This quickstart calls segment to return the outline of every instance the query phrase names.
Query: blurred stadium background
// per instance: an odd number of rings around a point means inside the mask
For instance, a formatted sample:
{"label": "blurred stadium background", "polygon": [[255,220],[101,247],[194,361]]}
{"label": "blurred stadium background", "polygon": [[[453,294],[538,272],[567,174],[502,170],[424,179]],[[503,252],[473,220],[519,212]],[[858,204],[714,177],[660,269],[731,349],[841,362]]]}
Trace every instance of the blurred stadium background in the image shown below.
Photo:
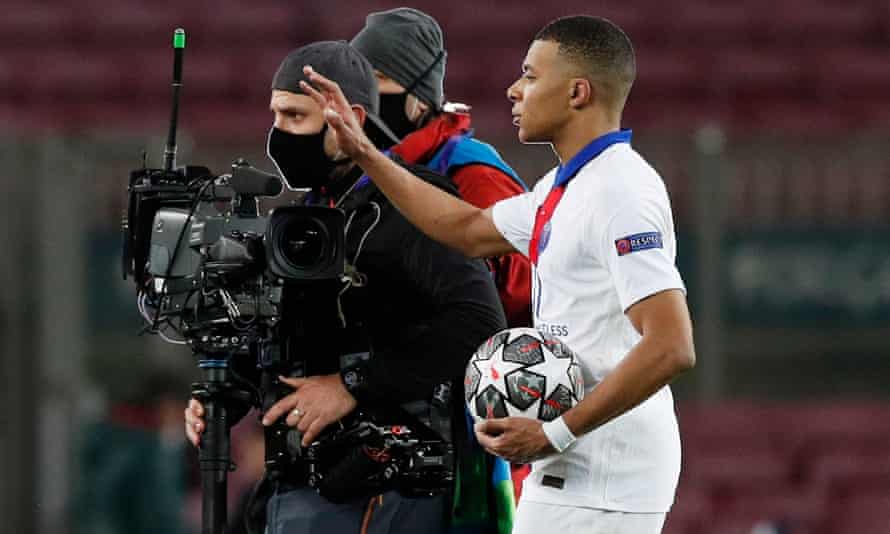
{"label": "blurred stadium background", "polygon": [[[635,146],[661,170],[672,196],[680,238],[680,261],[697,329],[698,368],[675,384],[684,443],[684,473],[666,534],[755,533],[890,533],[890,150],[890,4],[885,0],[708,0],[416,1],[411,4],[434,15],[444,28],[448,52],[446,96],[473,105],[477,135],[494,143],[530,184],[556,161],[547,147],[518,145],[504,95],[536,30],[558,15],[582,13],[606,16],[624,27],[636,45],[639,73],[624,124],[635,129]],[[128,171],[140,165],[142,148],[159,165],[169,113],[172,29],[182,25],[188,33],[178,161],[205,164],[220,173],[239,155],[268,170],[263,144],[271,121],[268,86],[276,65],[289,50],[316,39],[350,39],[368,12],[403,4],[378,0],[278,1],[5,0],[0,18],[0,205],[5,221],[0,318],[0,414],[0,533],[196,532],[195,456],[183,443],[181,415],[195,368],[189,354],[140,333],[132,285],[120,279],[119,229]],[[244,423],[235,449],[242,467],[233,476],[233,501],[260,468],[253,420]]]}

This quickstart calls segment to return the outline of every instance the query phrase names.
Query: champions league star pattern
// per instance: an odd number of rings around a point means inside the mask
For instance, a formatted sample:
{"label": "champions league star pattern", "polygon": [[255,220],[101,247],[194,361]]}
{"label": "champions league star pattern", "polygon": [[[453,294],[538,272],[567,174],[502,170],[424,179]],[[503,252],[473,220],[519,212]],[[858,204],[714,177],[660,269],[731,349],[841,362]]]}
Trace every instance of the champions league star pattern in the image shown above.
{"label": "champions league star pattern", "polygon": [[515,328],[498,333],[481,345],[469,362],[465,379],[466,399],[469,410],[475,418],[497,418],[511,416],[518,416],[547,421],[554,419],[579,402],[584,393],[581,370],[571,349],[555,337],[541,333],[531,328]]}

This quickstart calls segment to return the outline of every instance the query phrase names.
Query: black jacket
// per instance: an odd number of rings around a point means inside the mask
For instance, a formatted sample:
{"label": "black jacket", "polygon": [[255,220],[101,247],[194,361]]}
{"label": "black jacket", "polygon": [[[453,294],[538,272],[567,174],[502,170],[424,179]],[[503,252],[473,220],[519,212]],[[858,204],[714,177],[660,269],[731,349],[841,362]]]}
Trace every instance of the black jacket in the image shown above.
{"label": "black jacket", "polygon": [[[380,400],[402,402],[421,399],[428,400],[435,385],[447,380],[462,380],[468,360],[480,343],[507,326],[495,285],[483,260],[468,258],[458,251],[434,241],[419,231],[392,205],[373,183],[365,179],[347,195],[339,206],[346,211],[348,223],[346,243],[347,260],[367,277],[367,285],[346,290],[342,298],[344,314],[350,323],[361,323],[370,338],[375,357],[364,367],[366,382],[365,394]],[[405,166],[414,174],[456,196],[456,189],[447,178],[420,166]],[[354,173],[332,185],[330,198],[339,198],[343,191],[354,184],[358,173]]]}

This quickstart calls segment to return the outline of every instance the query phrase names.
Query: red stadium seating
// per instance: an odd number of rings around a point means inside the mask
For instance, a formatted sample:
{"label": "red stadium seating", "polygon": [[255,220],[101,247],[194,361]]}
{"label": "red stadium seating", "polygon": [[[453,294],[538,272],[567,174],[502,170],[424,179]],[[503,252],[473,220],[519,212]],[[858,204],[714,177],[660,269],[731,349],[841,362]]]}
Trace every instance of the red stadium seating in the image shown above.
{"label": "red stadium seating", "polygon": [[717,515],[738,520],[744,519],[753,524],[758,521],[770,521],[782,523],[790,527],[793,533],[803,529],[811,530],[825,521],[827,499],[825,493],[813,488],[803,489],[790,485],[776,484],[758,487],[732,494],[728,499],[725,506],[718,511]]}
{"label": "red stadium seating", "polygon": [[114,97],[121,96],[120,71],[107,55],[88,55],[66,50],[52,50],[37,55],[33,53],[19,53],[12,56],[13,68],[18,72],[27,74],[19,77],[15,82],[28,97],[36,101],[55,101],[62,98],[73,99],[103,94]]}
{"label": "red stadium seating", "polygon": [[8,50],[15,49],[26,49],[47,44],[62,47],[70,40],[79,28],[71,23],[72,15],[75,11],[72,6],[45,4],[18,0],[3,4],[3,14],[0,18],[0,46]]}
{"label": "red stadium seating", "polygon": [[6,100],[13,97],[20,92],[20,87],[17,87],[17,82],[22,78],[15,62],[6,57],[0,56],[0,99]]}
{"label": "red stadium seating", "polygon": [[871,534],[880,534],[890,532],[890,485],[881,491],[859,493],[851,496],[844,500],[834,510],[830,522],[831,527],[830,534],[848,534],[852,533]]}
{"label": "red stadium seating", "polygon": [[[216,131],[223,137],[234,142],[238,141],[255,146],[263,146],[267,134],[272,125],[273,115],[268,110],[268,95],[260,100],[246,101],[242,104],[263,110],[263,113],[240,115],[231,101],[225,100],[221,102],[208,99],[204,101],[192,103],[182,109],[182,117],[180,121],[184,130],[204,136],[204,132]],[[221,112],[227,107],[233,111],[229,113]]]}
{"label": "red stadium seating", "polygon": [[842,105],[832,106],[817,102],[803,101],[792,95],[782,95],[759,101],[740,103],[733,108],[728,125],[730,131],[751,135],[766,133],[782,133],[800,135],[814,134],[820,132],[845,132],[861,129],[864,125],[858,118],[845,112],[846,108]]}
{"label": "red stadium seating", "polygon": [[681,48],[673,48],[666,50],[659,50],[653,47],[638,51],[636,60],[638,72],[635,91],[640,90],[646,91],[651,87],[657,88],[665,98],[676,98],[676,93],[683,93],[690,92],[692,96],[698,97],[707,96],[711,89],[713,79],[709,74],[714,61],[713,56],[705,51],[695,47]]}
{"label": "red stadium seating", "polygon": [[[625,117],[638,131],[689,132],[707,124],[720,124],[733,133],[747,135],[769,130],[793,133],[887,128],[890,123],[890,67],[890,6],[879,0],[747,0],[743,2],[677,1],[668,11],[660,1],[648,0],[633,3],[605,0],[594,5],[582,0],[521,5],[462,1],[446,5],[432,0],[420,0],[416,5],[440,19],[449,51],[447,87],[449,97],[474,105],[481,124],[505,136],[512,133],[504,102],[504,90],[516,77],[529,40],[544,23],[560,15],[585,12],[606,16],[623,26],[635,41],[639,73]],[[170,71],[169,44],[173,27],[184,26],[189,34],[184,98],[216,102],[222,112],[268,97],[268,81],[284,53],[313,39],[349,39],[363,24],[366,12],[392,7],[378,0],[336,1],[295,7],[270,0],[203,2],[85,0],[74,5],[13,0],[0,21],[0,95],[7,99],[4,110],[20,102],[47,102],[59,97],[59,87],[70,88],[67,99],[79,99],[89,111],[99,102],[129,102],[131,109],[166,98]],[[268,118],[264,108],[238,110],[252,121]],[[0,116],[6,121],[22,121],[20,113]],[[53,120],[45,126],[55,129],[68,121]],[[92,126],[130,123],[126,118]],[[92,122],[93,113],[72,113]],[[108,105],[127,114],[129,106]]]}
{"label": "red stadium seating", "polygon": [[771,405],[736,402],[710,406],[695,404],[681,406],[678,411],[684,448],[683,469],[676,504],[668,519],[665,532],[678,534],[749,533],[758,525],[779,524],[791,534],[876,533],[890,532],[883,527],[888,519],[886,501],[890,496],[890,408],[886,404],[867,402]]}
{"label": "red stadium seating", "polygon": [[742,3],[720,3],[688,0],[671,9],[671,15],[663,19],[664,38],[669,42],[687,46],[691,43],[702,44],[708,46],[730,44],[746,41],[751,31],[753,11]]}
{"label": "red stadium seating", "polygon": [[785,0],[777,6],[775,2],[770,3],[773,9],[764,9],[758,22],[764,26],[773,40],[788,43],[804,40],[822,40],[826,44],[835,45],[839,42],[854,42],[861,39],[874,29],[878,14],[877,5],[870,5],[866,2],[851,3],[847,2],[815,2],[807,0]]}
{"label": "red stadium seating", "polygon": [[269,4],[265,5],[231,6],[231,8],[215,10],[212,16],[208,17],[207,24],[198,28],[201,32],[205,31],[211,36],[215,48],[223,47],[228,48],[244,44],[255,46],[260,39],[267,45],[277,45],[282,43],[294,45],[298,42],[306,42],[321,38],[332,39],[336,37],[316,36],[317,31],[313,22],[314,16],[304,16],[307,14],[314,15],[314,10],[308,6],[298,9],[288,3]]}
{"label": "red stadium seating", "polygon": [[890,449],[884,448],[873,451],[863,451],[854,446],[847,449],[836,449],[830,453],[826,453],[810,458],[806,470],[806,483],[812,487],[818,487],[831,490],[836,494],[844,494],[874,488],[890,488]]}
{"label": "red stadium seating", "polygon": [[806,453],[817,452],[818,448],[851,448],[870,450],[879,449],[890,446],[890,410],[886,405],[870,402],[849,402],[847,403],[827,403],[807,405],[791,405],[773,409],[777,422],[785,428],[793,430],[782,433],[780,437],[785,447],[795,449],[799,452]]}
{"label": "red stadium seating", "polygon": [[721,51],[714,67],[714,84],[720,89],[744,96],[750,95],[761,96],[777,92],[800,92],[803,88],[805,65],[799,56],[792,52],[767,48],[750,49],[746,47],[728,49]]}
{"label": "red stadium seating", "polygon": [[234,79],[233,84],[233,89],[237,94],[246,96],[250,102],[262,101],[263,105],[259,108],[238,105],[243,112],[253,112],[264,116],[268,115],[268,103],[270,95],[272,79],[282,60],[294,47],[280,45],[276,47],[243,46],[238,49],[236,53],[231,54],[228,58],[232,65]]}
{"label": "red stadium seating", "polygon": [[668,516],[664,530],[664,534],[691,534],[700,532],[713,513],[713,500],[707,488],[690,483],[684,483],[679,487],[677,496]]}
{"label": "red stadium seating", "polygon": [[685,478],[691,483],[727,492],[756,488],[771,487],[785,483],[791,479],[792,465],[786,458],[769,449],[759,449],[751,444],[739,443],[736,450],[713,452],[688,453],[687,457]]}
{"label": "red stadium seating", "polygon": [[791,526],[783,522],[762,519],[758,513],[753,516],[744,516],[724,515],[715,517],[702,532],[709,534],[713,533],[726,534],[773,534],[789,532],[795,534],[818,534],[818,530],[806,525],[797,525]]}
{"label": "red stadium seating", "polygon": [[848,47],[828,51],[817,65],[814,65],[819,86],[828,98],[849,97],[861,94],[881,94],[886,95],[890,84],[890,48],[875,49],[870,47]]}
{"label": "red stadium seating", "polygon": [[193,31],[188,23],[197,25],[201,11],[194,9],[189,11],[187,5],[173,9],[157,9],[152,6],[138,3],[99,1],[83,2],[74,12],[70,21],[77,29],[76,42],[81,46],[97,45],[107,52],[125,50],[150,50],[171,47],[173,30],[178,27],[185,27],[190,35]]}
{"label": "red stadium seating", "polygon": [[761,450],[768,450],[774,441],[776,431],[772,411],[767,407],[758,404],[745,402],[723,403],[719,411],[707,405],[697,404],[683,405],[678,411],[680,430],[686,442],[684,448],[695,452],[732,451],[753,446]]}

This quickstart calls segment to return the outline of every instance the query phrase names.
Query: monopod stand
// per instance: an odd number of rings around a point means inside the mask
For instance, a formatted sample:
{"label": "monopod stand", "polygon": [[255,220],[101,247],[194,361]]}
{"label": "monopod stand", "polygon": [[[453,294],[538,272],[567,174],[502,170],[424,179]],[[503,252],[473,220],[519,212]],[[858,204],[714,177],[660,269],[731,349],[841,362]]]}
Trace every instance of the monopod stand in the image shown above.
{"label": "monopod stand", "polygon": [[204,359],[198,362],[206,380],[192,384],[192,396],[201,402],[204,407],[206,429],[202,436],[199,452],[202,492],[202,534],[224,534],[227,520],[227,473],[235,468],[231,461],[230,440],[230,408],[233,404],[250,405],[251,397],[249,392],[239,388],[229,380],[228,360]]}

